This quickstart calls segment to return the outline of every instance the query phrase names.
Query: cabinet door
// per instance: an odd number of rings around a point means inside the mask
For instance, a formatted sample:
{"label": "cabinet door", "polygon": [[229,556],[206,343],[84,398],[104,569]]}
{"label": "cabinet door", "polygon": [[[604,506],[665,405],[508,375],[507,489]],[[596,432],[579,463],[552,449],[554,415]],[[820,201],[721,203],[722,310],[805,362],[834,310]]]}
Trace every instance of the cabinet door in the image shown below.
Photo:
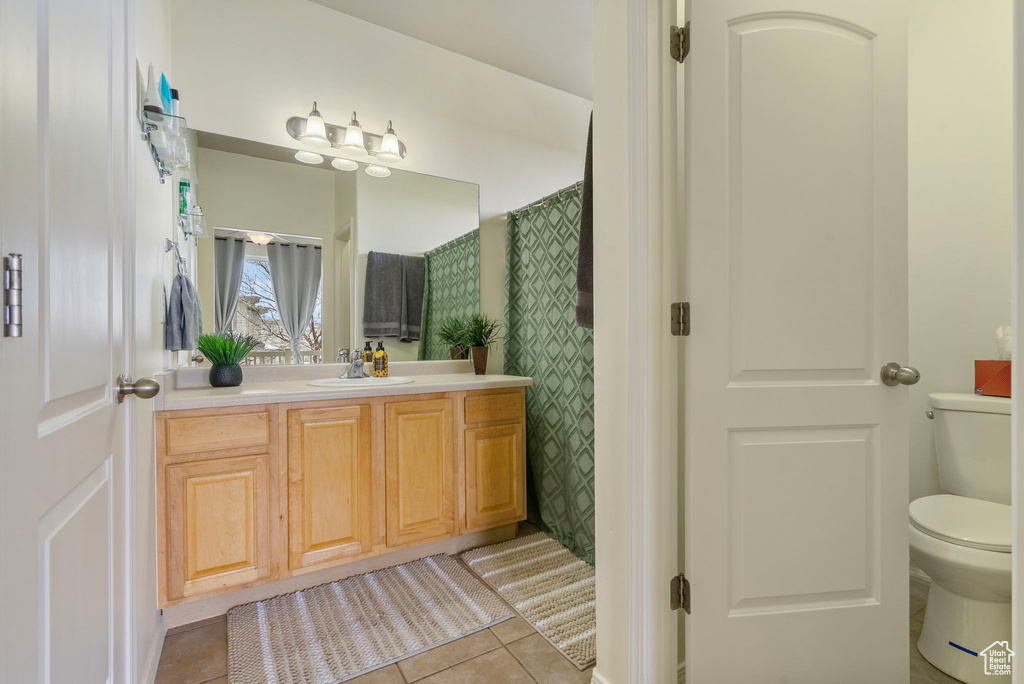
{"label": "cabinet door", "polygon": [[454,478],[453,405],[451,398],[390,403],[386,404],[386,436],[387,546],[432,540],[449,536],[454,533]]}
{"label": "cabinet door", "polygon": [[167,467],[168,545],[168,597],[176,599],[269,577],[269,534],[270,506],[268,476],[269,454],[180,463]]}
{"label": "cabinet door", "polygon": [[290,410],[288,419],[289,513],[289,568],[294,569],[326,563],[371,550],[371,487],[370,408],[367,404],[336,408]]}
{"label": "cabinet door", "polygon": [[522,422],[504,425],[466,430],[465,455],[466,493],[466,522],[467,532],[525,519],[525,431]]}

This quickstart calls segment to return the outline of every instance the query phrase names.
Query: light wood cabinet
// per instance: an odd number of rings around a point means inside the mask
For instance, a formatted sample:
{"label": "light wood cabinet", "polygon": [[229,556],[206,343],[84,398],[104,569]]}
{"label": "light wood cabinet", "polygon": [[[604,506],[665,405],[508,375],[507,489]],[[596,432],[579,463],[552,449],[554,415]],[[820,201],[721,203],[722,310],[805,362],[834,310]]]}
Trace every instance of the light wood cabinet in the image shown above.
{"label": "light wood cabinet", "polygon": [[451,399],[386,403],[386,416],[387,546],[426,541],[451,535],[455,526],[454,486],[455,470],[454,446],[452,438],[453,407]]}
{"label": "light wood cabinet", "polygon": [[239,585],[268,577],[270,573],[269,553],[269,454],[188,462],[167,466],[168,547],[172,550],[168,563],[168,593],[171,598],[185,597],[231,586]]}
{"label": "light wood cabinet", "polygon": [[158,522],[161,606],[173,605],[344,563],[398,551],[461,535],[509,525],[525,518],[525,388],[411,395],[157,412]]}
{"label": "light wood cabinet", "polygon": [[327,563],[371,550],[371,431],[370,405],[364,404],[334,408],[318,408],[290,410],[288,420],[288,452],[289,568],[294,569]]}
{"label": "light wood cabinet", "polygon": [[525,519],[525,431],[522,423],[518,422],[505,425],[468,429],[465,434],[466,530],[472,531],[519,520]]}

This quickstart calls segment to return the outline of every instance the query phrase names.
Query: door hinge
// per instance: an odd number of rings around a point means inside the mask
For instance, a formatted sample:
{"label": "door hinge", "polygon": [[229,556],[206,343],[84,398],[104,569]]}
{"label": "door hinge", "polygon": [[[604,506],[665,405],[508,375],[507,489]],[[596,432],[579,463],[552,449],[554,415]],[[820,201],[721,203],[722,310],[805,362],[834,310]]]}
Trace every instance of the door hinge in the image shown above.
{"label": "door hinge", "polygon": [[671,306],[671,332],[673,336],[688,336],[690,333],[690,306],[689,302],[674,302]]}
{"label": "door hinge", "polygon": [[690,584],[684,575],[680,574],[672,578],[671,583],[671,610],[677,610],[682,608],[686,614],[690,614]]}
{"label": "door hinge", "polygon": [[676,61],[682,63],[688,55],[690,47],[690,23],[688,20],[683,27],[673,26],[670,27],[670,55]]}
{"label": "door hinge", "polygon": [[4,307],[4,320],[3,337],[22,337],[22,265],[23,259],[21,254],[12,253],[4,257],[4,266],[3,283],[4,295],[3,299]]}

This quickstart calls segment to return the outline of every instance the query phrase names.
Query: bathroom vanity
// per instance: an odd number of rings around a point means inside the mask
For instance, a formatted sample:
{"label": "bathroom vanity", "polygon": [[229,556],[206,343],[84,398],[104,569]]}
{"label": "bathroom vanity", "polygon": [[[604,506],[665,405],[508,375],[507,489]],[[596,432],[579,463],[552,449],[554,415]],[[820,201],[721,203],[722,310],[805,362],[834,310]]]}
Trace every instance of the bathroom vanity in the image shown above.
{"label": "bathroom vanity", "polygon": [[[515,535],[515,523],[525,518],[525,389],[532,379],[461,372],[424,374],[423,363],[410,363],[405,374],[398,363],[392,373],[412,376],[410,384],[345,389],[311,386],[307,377],[247,382],[238,388],[182,387],[182,377],[168,374],[156,418],[157,493],[160,605],[165,607],[493,528],[507,527],[506,538]],[[324,376],[331,365],[291,371]],[[439,363],[462,369],[467,362]],[[382,557],[380,567],[392,564]]]}

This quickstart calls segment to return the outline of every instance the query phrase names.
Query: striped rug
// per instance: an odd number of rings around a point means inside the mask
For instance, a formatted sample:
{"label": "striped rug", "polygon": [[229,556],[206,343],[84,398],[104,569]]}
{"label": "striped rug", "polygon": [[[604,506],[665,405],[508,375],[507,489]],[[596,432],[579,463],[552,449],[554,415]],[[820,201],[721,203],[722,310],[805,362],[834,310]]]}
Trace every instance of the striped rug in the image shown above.
{"label": "striped rug", "polygon": [[335,684],[494,625],[514,615],[503,602],[452,557],[443,554],[293,593],[232,608],[228,613],[228,684]]}
{"label": "striped rug", "polygon": [[468,551],[461,555],[462,560],[504,599],[547,640],[582,671],[596,662],[595,572],[593,567],[579,559],[559,543],[542,533],[532,535]]}

